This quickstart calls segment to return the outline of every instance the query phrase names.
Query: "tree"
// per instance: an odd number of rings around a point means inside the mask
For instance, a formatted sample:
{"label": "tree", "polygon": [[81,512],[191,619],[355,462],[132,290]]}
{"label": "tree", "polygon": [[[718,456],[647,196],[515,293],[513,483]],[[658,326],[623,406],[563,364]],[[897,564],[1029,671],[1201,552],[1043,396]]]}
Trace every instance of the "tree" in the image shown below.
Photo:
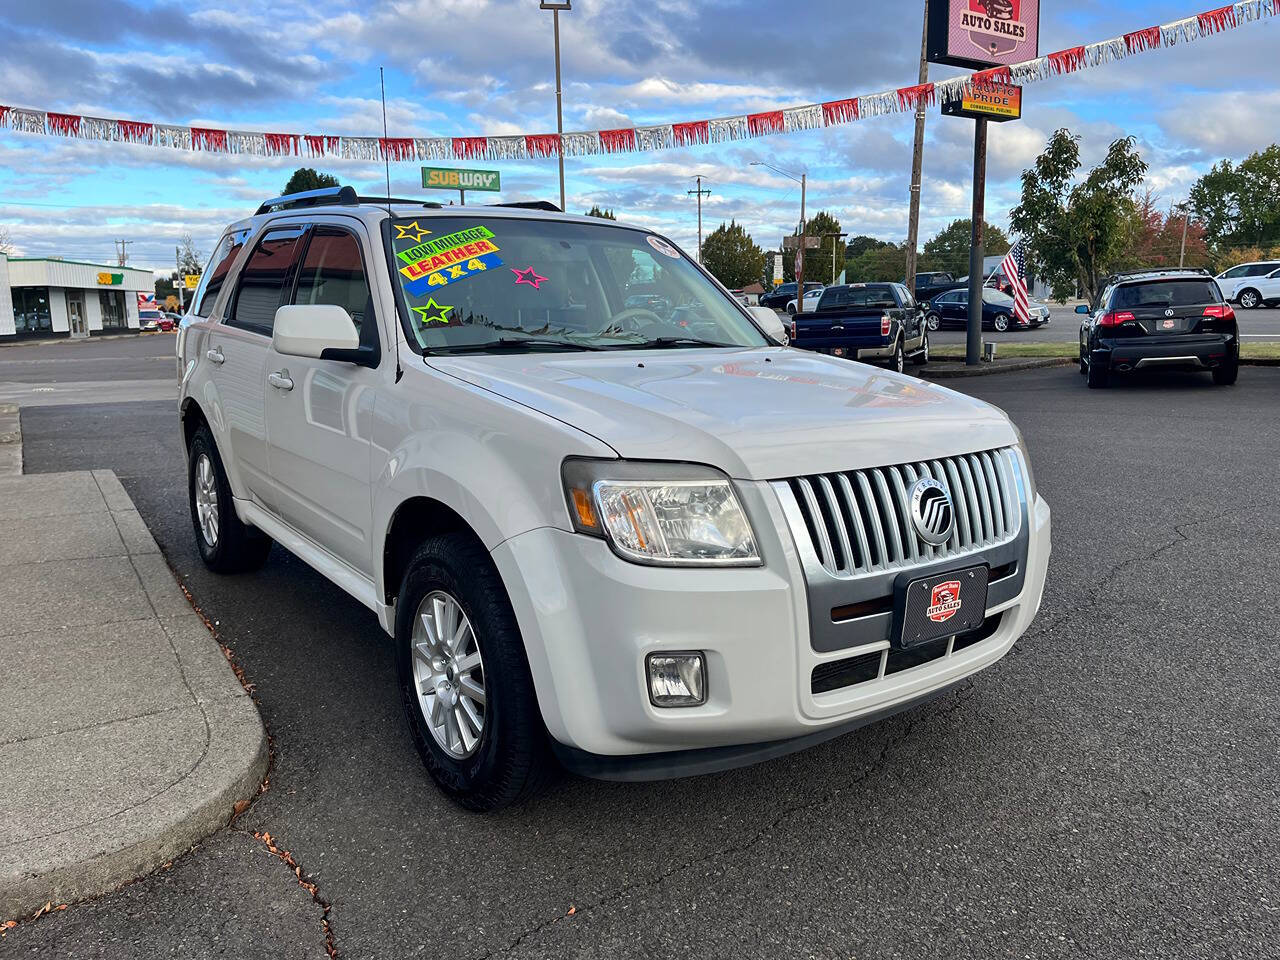
{"label": "tree", "polygon": [[760,280],[765,268],[765,256],[762,250],[735,220],[727,225],[723,223],[704,239],[702,251],[703,265],[729,289],[738,289]]}
{"label": "tree", "polygon": [[283,195],[287,195],[324,188],[341,186],[339,180],[331,174],[321,172],[309,167],[297,168],[287,182],[283,191]]}
{"label": "tree", "polygon": [[859,235],[849,240],[846,245],[846,260],[856,259],[869,250],[879,249],[891,245],[884,241],[865,235]]}
{"label": "tree", "polygon": [[177,271],[180,276],[200,274],[204,267],[204,256],[195,245],[190,234],[186,232],[180,239],[179,245],[175,249],[175,258]]}
{"label": "tree", "polygon": [[[840,238],[822,234],[835,234],[841,232],[841,224],[830,214],[823,210],[806,222],[805,234],[810,237],[821,236],[821,244],[817,249],[806,249],[804,262],[806,283],[811,282],[830,283],[833,275],[833,260],[837,265],[837,269],[844,264],[844,248],[840,243]],[[795,281],[795,251],[785,251],[784,256],[784,274],[787,281]]]}
{"label": "tree", "polygon": [[14,246],[12,242],[11,235],[7,227],[0,225],[0,254],[8,255],[14,253]]}
{"label": "tree", "polygon": [[846,280],[851,283],[884,282],[901,282],[905,276],[907,255],[906,244],[893,244],[881,242],[879,246],[865,248],[862,253],[846,262]]}
{"label": "tree", "polygon": [[[924,269],[947,271],[958,277],[968,273],[971,242],[971,218],[956,219],[924,245],[922,263]],[[984,255],[995,256],[1007,253],[1011,245],[1007,236],[1000,228],[984,221],[984,236],[983,243]]]}
{"label": "tree", "polygon": [[1280,243],[1280,145],[1274,144],[1264,151],[1253,153],[1236,167],[1229,158],[1217,164],[1193,186],[1190,196],[1192,206],[1198,218],[1204,223],[1208,242],[1214,246],[1268,246]]}
{"label": "tree", "polygon": [[585,213],[586,216],[616,221],[617,218],[612,210],[603,209],[597,205],[593,205],[592,208]]}
{"label": "tree", "polygon": [[1140,269],[1150,267],[1177,267],[1181,256],[1186,267],[1207,267],[1210,261],[1202,224],[1194,220],[1188,221],[1185,242],[1185,255],[1183,251],[1183,214],[1170,210],[1167,214],[1159,209],[1159,198],[1149,188],[1137,201],[1127,228],[1127,234],[1123,247],[1124,251],[1115,264],[1116,269]]}
{"label": "tree", "polygon": [[1112,142],[1105,159],[1081,181],[1077,179],[1080,167],[1079,138],[1063,127],[1054,133],[1033,167],[1022,174],[1022,200],[1011,212],[1010,225],[1028,244],[1028,269],[1048,283],[1059,301],[1067,299],[1078,288],[1091,299],[1097,295],[1100,282],[1120,261],[1136,208],[1134,195],[1148,167],[1137,151],[1132,136]]}

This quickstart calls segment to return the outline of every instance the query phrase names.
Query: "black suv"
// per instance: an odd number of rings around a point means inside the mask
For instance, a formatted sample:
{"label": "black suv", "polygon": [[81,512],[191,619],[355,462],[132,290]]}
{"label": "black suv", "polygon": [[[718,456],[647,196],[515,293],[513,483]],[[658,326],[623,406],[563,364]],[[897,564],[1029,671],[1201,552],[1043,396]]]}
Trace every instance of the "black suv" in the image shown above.
{"label": "black suv", "polygon": [[[759,305],[769,307],[780,311],[784,311],[788,302],[796,297],[797,285],[794,281],[779,285],[759,298]],[[824,288],[824,284],[817,282],[805,282],[805,293]]]}
{"label": "black suv", "polygon": [[1112,374],[1156,367],[1210,370],[1216,383],[1223,385],[1236,383],[1239,361],[1239,335],[1235,312],[1225,301],[1214,278],[1202,270],[1141,271],[1113,276],[1104,283],[1092,313],[1082,304],[1076,311],[1085,315],[1080,328],[1080,370],[1091,388],[1106,387]]}

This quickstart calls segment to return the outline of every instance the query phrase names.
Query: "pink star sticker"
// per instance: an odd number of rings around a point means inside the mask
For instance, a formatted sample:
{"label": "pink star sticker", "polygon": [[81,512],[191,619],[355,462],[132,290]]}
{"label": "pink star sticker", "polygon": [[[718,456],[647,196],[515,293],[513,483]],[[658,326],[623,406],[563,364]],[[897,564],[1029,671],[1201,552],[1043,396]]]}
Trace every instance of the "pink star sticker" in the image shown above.
{"label": "pink star sticker", "polygon": [[549,278],[537,274],[535,269],[531,267],[524,270],[520,270],[511,268],[516,277],[516,285],[526,284],[531,285],[540,290],[540,283],[547,282]]}

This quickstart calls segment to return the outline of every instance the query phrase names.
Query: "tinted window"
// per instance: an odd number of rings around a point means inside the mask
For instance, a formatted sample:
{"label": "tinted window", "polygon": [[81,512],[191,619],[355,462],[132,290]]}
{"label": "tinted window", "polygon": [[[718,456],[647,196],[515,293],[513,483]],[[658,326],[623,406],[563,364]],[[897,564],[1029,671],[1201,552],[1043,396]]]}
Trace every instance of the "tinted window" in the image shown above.
{"label": "tinted window", "polygon": [[847,288],[839,287],[827,288],[823,293],[817,305],[818,311],[824,311],[835,308],[841,307],[847,303]]}
{"label": "tinted window", "polygon": [[282,305],[285,286],[297,257],[298,243],[303,227],[269,230],[257,245],[241,273],[232,316],[227,322],[232,325],[271,336],[276,310]]}
{"label": "tinted window", "polygon": [[848,288],[846,304],[851,307],[857,308],[880,309],[893,308],[897,306],[890,286],[886,284],[871,286],[852,286]]}
{"label": "tinted window", "polygon": [[939,302],[949,304],[958,303],[963,299],[967,300],[967,294],[963,294],[956,292],[949,292],[938,298]]}
{"label": "tinted window", "polygon": [[1247,265],[1241,265],[1228,270],[1220,276],[1224,279],[1234,279],[1248,275],[1250,267]]}
{"label": "tinted window", "polygon": [[196,303],[192,312],[202,317],[210,317],[216,301],[230,271],[249,234],[249,230],[241,230],[224,235],[210,260],[201,281],[201,288],[197,291]]}
{"label": "tinted window", "polygon": [[1263,276],[1280,267],[1280,263],[1263,263],[1252,266],[1249,271],[1249,276]]}
{"label": "tinted window", "polygon": [[1112,305],[1113,309],[1143,307],[1171,307],[1196,305],[1217,302],[1219,298],[1215,284],[1208,280],[1170,280],[1117,287]]}
{"label": "tinted window", "polygon": [[293,304],[317,304],[341,306],[349,313],[357,328],[362,331],[367,317],[372,322],[373,312],[371,292],[365,274],[359,243],[353,235],[334,227],[320,226],[315,229],[309,242],[299,274]]}
{"label": "tinted window", "polygon": [[901,306],[905,308],[912,308],[916,306],[915,300],[904,285],[894,285],[898,293]]}

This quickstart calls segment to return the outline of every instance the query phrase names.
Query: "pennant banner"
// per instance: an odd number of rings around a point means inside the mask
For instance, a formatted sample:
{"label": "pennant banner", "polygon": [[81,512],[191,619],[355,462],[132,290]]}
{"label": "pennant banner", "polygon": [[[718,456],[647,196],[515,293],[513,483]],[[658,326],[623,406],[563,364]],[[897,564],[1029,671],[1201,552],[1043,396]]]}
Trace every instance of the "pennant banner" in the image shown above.
{"label": "pennant banner", "polygon": [[94,117],[0,105],[0,126],[22,133],[124,143],[206,152],[274,157],[299,156],[406,162],[449,160],[510,160],[639,152],[726,142],[847,124],[871,117],[917,110],[959,99],[968,85],[998,83],[1032,84],[1060,75],[1101,66],[1128,57],[1213,36],[1278,14],[1280,0],[1243,0],[1169,23],[1140,29],[1096,43],[1056,51],[1039,58],[951,79],[843,99],[738,116],[607,130],[509,136],[409,137],[364,137],[223,130]]}

